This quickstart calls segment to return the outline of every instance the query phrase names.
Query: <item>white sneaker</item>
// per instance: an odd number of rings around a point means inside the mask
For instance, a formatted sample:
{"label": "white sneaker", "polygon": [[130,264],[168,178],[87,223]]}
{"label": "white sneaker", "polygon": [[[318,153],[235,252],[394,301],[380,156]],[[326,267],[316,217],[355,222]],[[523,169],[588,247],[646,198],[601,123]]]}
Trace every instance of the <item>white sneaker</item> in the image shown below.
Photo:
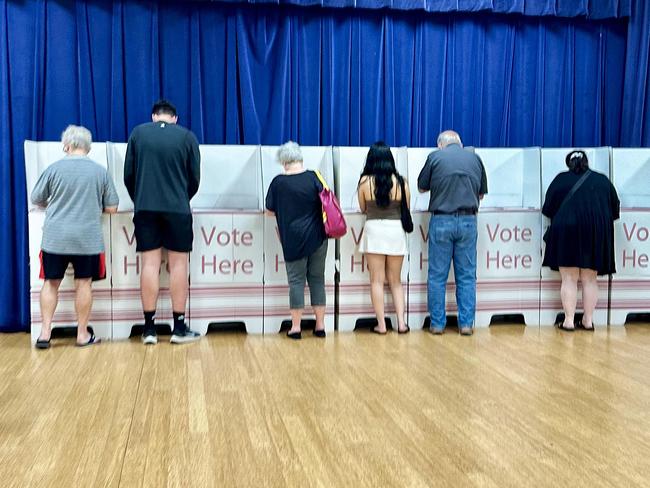
{"label": "white sneaker", "polygon": [[180,344],[198,341],[201,336],[198,332],[193,331],[188,328],[186,328],[184,332],[174,331],[170,339],[170,343],[175,344]]}
{"label": "white sneaker", "polygon": [[156,345],[158,342],[157,334],[154,332],[147,332],[142,334],[142,343],[145,345]]}

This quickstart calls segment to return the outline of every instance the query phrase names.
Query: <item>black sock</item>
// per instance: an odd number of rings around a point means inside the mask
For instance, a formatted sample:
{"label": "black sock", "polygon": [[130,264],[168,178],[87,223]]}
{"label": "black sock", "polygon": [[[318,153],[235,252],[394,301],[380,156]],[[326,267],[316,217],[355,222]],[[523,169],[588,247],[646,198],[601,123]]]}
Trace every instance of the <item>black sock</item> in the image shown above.
{"label": "black sock", "polygon": [[155,329],[156,329],[154,320],[156,311],[154,310],[152,311],[144,311],[144,315],[145,321],[144,327],[145,331],[151,331],[151,330],[155,331]]}
{"label": "black sock", "polygon": [[186,328],[185,323],[185,313],[183,312],[173,312],[174,327],[174,331],[184,332]]}

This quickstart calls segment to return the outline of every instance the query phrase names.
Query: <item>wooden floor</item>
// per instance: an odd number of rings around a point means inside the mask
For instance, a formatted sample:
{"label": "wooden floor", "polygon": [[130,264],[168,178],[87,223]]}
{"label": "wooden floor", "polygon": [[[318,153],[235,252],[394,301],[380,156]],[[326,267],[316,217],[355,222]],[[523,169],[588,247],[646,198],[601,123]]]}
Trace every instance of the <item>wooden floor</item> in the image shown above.
{"label": "wooden floor", "polygon": [[291,341],[282,337],[259,337],[233,333],[210,335],[197,344],[174,347],[167,343],[145,348],[137,341],[107,343],[81,351],[63,339],[47,352],[30,349],[28,335],[0,335],[0,485],[22,487],[182,486],[213,487],[382,487],[386,486],[597,487],[650,486],[650,325],[569,334],[551,328],[493,327],[468,338],[449,333],[439,337],[423,332],[383,337],[362,332]]}

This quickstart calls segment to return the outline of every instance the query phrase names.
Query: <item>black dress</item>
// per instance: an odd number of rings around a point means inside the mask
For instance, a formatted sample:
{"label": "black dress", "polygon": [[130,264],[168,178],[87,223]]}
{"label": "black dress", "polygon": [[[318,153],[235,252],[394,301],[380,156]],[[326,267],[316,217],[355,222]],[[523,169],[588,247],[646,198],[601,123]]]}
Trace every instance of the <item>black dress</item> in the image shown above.
{"label": "black dress", "polygon": [[547,191],[542,213],[551,219],[551,225],[546,237],[546,248],[543,265],[557,271],[559,267],[576,267],[596,270],[598,275],[615,274],[614,230],[613,221],[619,218],[620,204],[615,188],[605,175],[593,171],[564,206],[560,209],[563,200],[582,175],[567,171],[557,175],[549,187]]}

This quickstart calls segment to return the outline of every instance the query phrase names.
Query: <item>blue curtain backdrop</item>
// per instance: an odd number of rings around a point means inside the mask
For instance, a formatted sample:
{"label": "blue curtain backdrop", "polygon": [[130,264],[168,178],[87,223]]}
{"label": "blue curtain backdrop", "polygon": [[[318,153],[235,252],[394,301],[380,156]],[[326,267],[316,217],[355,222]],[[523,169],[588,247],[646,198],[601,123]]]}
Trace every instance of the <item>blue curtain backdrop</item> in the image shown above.
{"label": "blue curtain backdrop", "polygon": [[[393,145],[432,146],[440,129],[458,129],[466,143],[478,146],[545,146],[650,145],[647,60],[648,8],[633,5],[629,29],[627,19],[600,20],[516,15],[456,13],[435,14],[380,10],[307,8],[291,6],[255,6],[206,2],[0,0],[0,300],[0,330],[25,330],[29,325],[28,268],[23,140],[57,140],[68,123],[88,126],[97,140],[125,141],[132,127],[149,119],[151,102],[162,95],[177,103],[182,123],[192,128],[202,143],[277,144],[291,138],[303,144],[367,145],[380,138]],[[625,2],[608,1],[621,12]],[[646,52],[643,60],[631,53]]]}

